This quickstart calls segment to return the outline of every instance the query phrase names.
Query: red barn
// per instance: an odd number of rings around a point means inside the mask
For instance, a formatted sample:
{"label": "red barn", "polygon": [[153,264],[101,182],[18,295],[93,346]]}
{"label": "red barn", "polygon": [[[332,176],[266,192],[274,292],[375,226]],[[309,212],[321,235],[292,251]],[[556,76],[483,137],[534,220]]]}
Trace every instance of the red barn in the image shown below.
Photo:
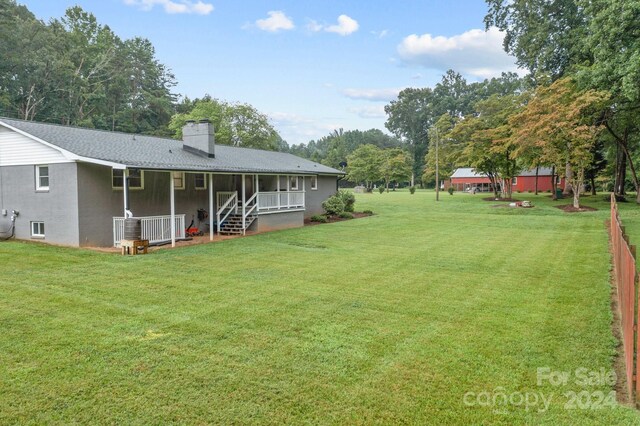
{"label": "red barn", "polygon": [[[449,181],[445,181],[445,189],[451,186],[457,191],[465,191],[475,187],[478,191],[485,192],[492,192],[493,190],[490,180],[485,174],[476,172],[471,168],[458,168],[452,175]],[[521,172],[517,177],[513,178],[512,185],[512,192],[520,191],[521,192],[535,191],[536,183],[536,169]],[[552,191],[551,168],[541,167],[538,170],[538,184],[537,182],[538,191]],[[558,187],[562,188],[564,185],[564,178],[560,178],[557,174],[555,177],[558,183]]]}

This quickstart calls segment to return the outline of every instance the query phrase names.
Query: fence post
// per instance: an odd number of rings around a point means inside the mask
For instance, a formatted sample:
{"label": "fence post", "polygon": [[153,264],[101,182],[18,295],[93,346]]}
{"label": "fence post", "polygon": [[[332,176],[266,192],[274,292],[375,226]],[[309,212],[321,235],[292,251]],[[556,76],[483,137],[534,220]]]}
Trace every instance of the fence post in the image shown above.
{"label": "fence post", "polygon": [[625,363],[625,370],[629,395],[636,403],[640,402],[640,382],[637,375],[640,370],[640,357],[637,356],[639,347],[639,331],[637,325],[640,321],[640,313],[638,309],[640,302],[639,296],[636,291],[638,280],[638,275],[636,261],[637,250],[635,245],[631,245],[629,238],[621,221],[615,195],[611,193],[611,204],[610,231],[613,265],[613,274],[618,296],[618,306]]}

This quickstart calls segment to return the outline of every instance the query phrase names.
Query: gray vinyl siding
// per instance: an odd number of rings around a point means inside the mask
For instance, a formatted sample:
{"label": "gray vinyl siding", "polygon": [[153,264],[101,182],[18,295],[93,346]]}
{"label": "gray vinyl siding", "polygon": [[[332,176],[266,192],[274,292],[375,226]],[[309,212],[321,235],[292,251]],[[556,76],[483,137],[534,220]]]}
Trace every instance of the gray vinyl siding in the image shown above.
{"label": "gray vinyl siding", "polygon": [[122,191],[113,191],[111,185],[111,168],[104,166],[87,163],[78,163],[79,232],[80,237],[79,242],[80,246],[97,247],[107,247],[113,245],[113,216],[123,216],[123,196]]}
{"label": "gray vinyl siding", "polygon": [[44,222],[45,226],[45,237],[34,240],[55,244],[74,246],[79,245],[77,169],[75,163],[62,163],[58,164],[49,164],[49,191],[35,191],[35,165],[12,166],[0,167],[0,208],[8,211],[7,216],[0,216],[0,229],[4,231],[9,227],[11,211],[15,210],[20,211],[15,223],[15,235],[17,239],[31,240],[31,221]]}
{"label": "gray vinyl siding", "polygon": [[[108,247],[113,245],[113,217],[123,217],[123,190],[112,188],[111,167],[81,162],[76,163],[50,164],[50,188],[48,192],[36,192],[35,187],[35,165],[0,167],[0,209],[7,209],[7,216],[0,216],[0,231],[9,228],[9,218],[13,208],[21,213],[16,222],[16,239],[31,239],[31,221],[41,221],[45,223],[45,238],[41,241],[62,245]],[[304,177],[307,209],[303,212],[287,212],[261,215],[255,226],[260,231],[302,226],[302,218],[323,212],[321,202],[336,192],[336,176],[318,176],[318,190],[311,190],[311,178]],[[130,206],[134,216],[170,215],[170,173],[166,171],[144,171],[144,190],[130,190]],[[175,190],[176,214],[185,214],[185,226],[194,218],[196,226],[207,231],[208,220],[200,224],[197,219],[197,209],[202,208],[209,211],[209,190],[195,190],[194,174],[186,173],[185,178],[185,190]],[[229,175],[214,175],[214,192],[240,189],[239,178]]]}
{"label": "gray vinyl siding", "polygon": [[[79,166],[80,219],[80,245],[85,246],[113,246],[113,217],[123,217],[124,201],[123,189],[112,189],[111,168],[81,162]],[[170,203],[170,171],[144,171],[144,190],[130,189],[130,209],[135,217],[147,216],[169,215],[171,210]],[[175,214],[185,214],[185,227],[194,219],[194,226],[208,231],[208,219],[201,224],[197,219],[197,209],[209,210],[208,175],[207,177],[207,190],[195,190],[195,176],[190,173],[185,173],[185,190],[175,189]],[[235,183],[230,175],[214,175],[214,215],[215,213],[215,192],[222,191],[235,190]]]}
{"label": "gray vinyl siding", "polygon": [[305,194],[306,208],[303,217],[308,218],[314,215],[324,213],[324,209],[322,207],[322,202],[337,192],[337,176],[318,176],[318,190],[311,190],[311,177],[305,177],[305,188],[306,192]]}

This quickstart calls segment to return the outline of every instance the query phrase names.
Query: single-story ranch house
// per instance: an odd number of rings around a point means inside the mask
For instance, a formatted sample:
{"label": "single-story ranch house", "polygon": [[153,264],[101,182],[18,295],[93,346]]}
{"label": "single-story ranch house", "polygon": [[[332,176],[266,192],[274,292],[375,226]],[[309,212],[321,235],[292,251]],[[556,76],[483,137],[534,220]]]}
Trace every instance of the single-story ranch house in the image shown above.
{"label": "single-story ranch house", "polygon": [[[465,191],[475,187],[481,192],[490,192],[494,190],[489,179],[485,174],[476,172],[473,168],[459,168],[454,171],[449,180],[445,182],[445,189],[452,187],[457,191]],[[512,182],[512,192],[518,191],[523,192],[535,191],[536,187],[536,169],[522,171]],[[539,167],[537,174],[537,186],[538,190],[543,192],[552,190],[552,169],[545,167]],[[564,179],[558,175],[554,175],[559,187],[564,187]]]}
{"label": "single-story ranch house", "polygon": [[117,246],[123,237],[124,218],[131,217],[141,218],[142,237],[151,243],[172,242],[185,238],[185,229],[193,219],[195,228],[211,232],[244,234],[247,229],[260,231],[302,226],[305,218],[322,212],[321,202],[337,192],[337,181],[345,174],[341,171],[286,153],[234,147],[215,144],[213,126],[208,121],[188,122],[183,130],[183,141],[164,138],[0,118],[0,237],[14,235],[19,239],[37,239],[52,243],[73,246]]}

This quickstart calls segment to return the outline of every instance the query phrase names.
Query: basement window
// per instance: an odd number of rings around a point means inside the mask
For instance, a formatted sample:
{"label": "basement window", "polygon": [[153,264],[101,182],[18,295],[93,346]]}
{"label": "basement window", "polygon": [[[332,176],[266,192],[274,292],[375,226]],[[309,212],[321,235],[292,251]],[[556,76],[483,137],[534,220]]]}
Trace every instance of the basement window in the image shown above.
{"label": "basement window", "polygon": [[174,188],[180,190],[184,190],[185,188],[185,173],[183,172],[174,172],[172,173],[174,184]]}
{"label": "basement window", "polygon": [[44,238],[45,236],[45,229],[44,222],[33,221],[32,223],[31,221],[31,237],[34,238]]}
{"label": "basement window", "polygon": [[36,191],[49,191],[49,165],[39,165],[35,167],[35,171]]}
{"label": "basement window", "polygon": [[207,188],[207,175],[203,173],[196,173],[198,174],[194,174],[194,186],[196,190],[206,190]]}
{"label": "basement window", "polygon": [[[139,190],[144,189],[144,172],[139,169],[129,169],[129,189],[134,190]],[[124,185],[124,170],[116,169],[112,169],[112,189],[123,189]]]}

